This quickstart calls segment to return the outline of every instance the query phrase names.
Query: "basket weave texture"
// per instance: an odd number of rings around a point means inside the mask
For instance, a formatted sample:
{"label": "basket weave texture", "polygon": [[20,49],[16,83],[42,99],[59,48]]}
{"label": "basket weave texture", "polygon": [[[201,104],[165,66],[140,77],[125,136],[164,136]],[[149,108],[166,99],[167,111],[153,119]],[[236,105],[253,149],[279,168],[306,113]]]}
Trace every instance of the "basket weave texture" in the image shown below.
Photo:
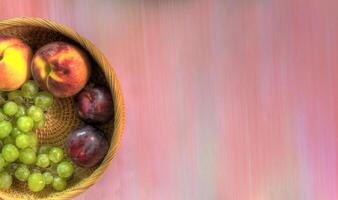
{"label": "basket weave texture", "polygon": [[[61,192],[57,192],[49,187],[38,193],[33,193],[28,190],[25,184],[15,181],[11,189],[7,190],[0,190],[0,199],[37,200],[41,199],[48,200],[54,200],[69,199],[79,194],[95,183],[98,178],[102,175],[117,151],[120,141],[124,126],[124,106],[123,97],[119,82],[112,68],[102,53],[90,42],[71,29],[65,26],[49,20],[37,18],[24,18],[14,18],[0,21],[0,37],[7,36],[11,36],[21,39],[31,46],[34,52],[40,47],[50,42],[57,41],[64,41],[75,45],[86,51],[91,61],[92,71],[91,81],[95,83],[104,84],[110,88],[114,102],[114,117],[112,121],[104,125],[99,127],[105,132],[110,144],[108,152],[103,161],[97,166],[90,169],[76,168],[74,176],[68,183],[67,189]],[[38,130],[39,142],[44,144],[63,145],[65,139],[68,133],[81,124],[75,112],[73,98],[65,98],[61,99],[55,99],[54,105],[47,111],[47,120],[45,125],[42,129]]]}

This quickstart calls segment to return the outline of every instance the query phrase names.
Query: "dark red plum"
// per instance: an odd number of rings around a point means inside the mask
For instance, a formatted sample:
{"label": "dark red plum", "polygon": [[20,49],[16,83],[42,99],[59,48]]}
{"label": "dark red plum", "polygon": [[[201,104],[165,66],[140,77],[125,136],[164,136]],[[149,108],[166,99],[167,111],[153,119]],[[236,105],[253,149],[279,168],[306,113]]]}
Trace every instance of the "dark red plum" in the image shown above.
{"label": "dark red plum", "polygon": [[88,86],[80,92],[77,96],[77,105],[78,113],[81,119],[86,122],[92,124],[102,124],[109,121],[114,116],[114,112],[113,100],[110,91],[106,87],[102,86]]}
{"label": "dark red plum", "polygon": [[108,143],[103,132],[98,129],[94,127],[89,125],[84,126],[79,128],[69,134],[66,140],[65,147],[66,152],[69,157],[76,164],[82,167],[90,168],[102,161],[108,150]]}

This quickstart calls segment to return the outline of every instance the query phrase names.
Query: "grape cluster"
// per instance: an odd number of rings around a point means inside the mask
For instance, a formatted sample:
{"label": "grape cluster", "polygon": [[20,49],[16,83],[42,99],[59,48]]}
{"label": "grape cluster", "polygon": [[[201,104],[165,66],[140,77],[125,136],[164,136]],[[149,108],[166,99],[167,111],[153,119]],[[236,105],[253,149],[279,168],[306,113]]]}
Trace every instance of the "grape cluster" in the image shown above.
{"label": "grape cluster", "polygon": [[38,146],[38,138],[35,132],[36,128],[41,128],[45,122],[45,113],[49,107],[53,104],[53,96],[49,93],[45,91],[40,91],[37,85],[33,80],[29,80],[18,90],[7,92],[0,92],[0,189],[9,189],[14,181],[13,177],[22,182],[27,182],[28,189],[34,192],[38,192],[44,189],[47,185],[51,185],[55,190],[60,191],[64,190],[67,184],[67,180],[73,175],[74,169],[73,164],[65,158],[63,149],[59,147],[54,147],[47,145]]}

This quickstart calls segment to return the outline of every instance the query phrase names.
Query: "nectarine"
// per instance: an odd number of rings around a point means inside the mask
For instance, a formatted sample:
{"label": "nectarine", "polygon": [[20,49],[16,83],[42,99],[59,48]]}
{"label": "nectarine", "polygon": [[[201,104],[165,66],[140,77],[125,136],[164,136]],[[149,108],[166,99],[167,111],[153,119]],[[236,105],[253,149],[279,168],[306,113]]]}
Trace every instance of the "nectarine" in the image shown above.
{"label": "nectarine", "polygon": [[46,45],[40,48],[35,54],[32,61],[31,68],[32,74],[34,78],[37,82],[41,88],[47,90],[57,97],[69,97],[74,95],[80,91],[85,85],[88,80],[90,73],[90,68],[88,60],[84,52],[78,48],[70,44],[62,42],[54,42]]}

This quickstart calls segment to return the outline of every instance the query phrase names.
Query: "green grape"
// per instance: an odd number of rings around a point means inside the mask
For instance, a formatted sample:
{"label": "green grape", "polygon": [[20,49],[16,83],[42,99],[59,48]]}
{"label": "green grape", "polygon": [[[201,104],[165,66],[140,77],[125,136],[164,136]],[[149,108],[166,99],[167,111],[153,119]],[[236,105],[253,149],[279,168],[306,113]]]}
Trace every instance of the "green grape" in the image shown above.
{"label": "green grape", "polygon": [[28,134],[30,138],[30,147],[35,148],[39,147],[38,146],[38,136],[34,133],[33,132]]}
{"label": "green grape", "polygon": [[16,118],[18,118],[22,116],[25,116],[26,114],[26,110],[24,106],[20,105],[18,106],[18,110],[16,114],[15,115]]}
{"label": "green grape", "polygon": [[11,187],[13,180],[12,181],[12,176],[6,172],[4,171],[2,172],[0,172],[0,189],[9,189]]}
{"label": "green grape", "polygon": [[1,154],[2,152],[2,157],[8,162],[13,162],[18,159],[19,155],[19,152],[17,148],[12,144],[7,144],[3,146],[2,150]]}
{"label": "green grape", "polygon": [[24,133],[22,132],[16,127],[14,127],[11,132],[10,135],[14,138],[15,138],[19,135]]}
{"label": "green grape", "polygon": [[9,116],[13,116],[17,113],[18,109],[18,105],[14,102],[12,101],[7,102],[3,107],[3,110],[4,114],[5,114]]}
{"label": "green grape", "polygon": [[38,147],[31,147],[32,151],[33,150],[36,154],[38,150]]}
{"label": "green grape", "polygon": [[6,165],[6,162],[0,153],[0,170],[1,172]]}
{"label": "green grape", "polygon": [[57,169],[57,173],[60,177],[64,178],[68,178],[69,177],[73,174],[74,170],[74,168],[72,164],[70,162],[66,161],[62,161],[59,165],[58,163]]}
{"label": "green grape", "polygon": [[17,98],[22,96],[22,94],[20,90],[13,90],[15,91],[10,91],[7,95],[9,101],[13,101]]}
{"label": "green grape", "polygon": [[41,120],[37,122],[34,123],[34,127],[35,129],[42,128],[44,126],[45,122],[45,116],[43,116]]}
{"label": "green grape", "polygon": [[38,86],[36,82],[32,80],[30,80],[26,82],[21,88],[22,95],[27,98],[32,98],[37,94],[39,90]]}
{"label": "green grape", "polygon": [[21,131],[24,132],[28,132],[32,130],[34,125],[34,122],[32,118],[27,116],[23,116],[19,117],[16,123],[17,128]]}
{"label": "green grape", "polygon": [[14,90],[16,91],[12,91],[7,94],[8,99],[9,101],[13,101],[17,103],[18,104],[23,104],[25,101],[20,90]]}
{"label": "green grape", "polygon": [[36,165],[39,167],[46,168],[50,166],[50,162],[49,158],[47,154],[40,154],[37,156]]}
{"label": "green grape", "polygon": [[17,147],[22,149],[26,148],[30,146],[30,136],[26,134],[21,134],[17,136],[15,140],[15,143]]}
{"label": "green grape", "polygon": [[34,164],[36,161],[37,160],[35,151],[34,150],[30,148],[25,148],[27,149],[24,149],[20,151],[19,160],[24,164],[31,165],[29,164]]}
{"label": "green grape", "polygon": [[48,154],[48,153],[51,148],[51,146],[46,144],[42,145],[41,145],[39,149],[39,153],[42,154]]}
{"label": "green grape", "polygon": [[44,172],[43,174],[45,181],[46,185],[48,185],[52,183],[53,181],[53,175],[49,172]]}
{"label": "green grape", "polygon": [[58,147],[52,147],[49,151],[48,155],[50,160],[54,163],[58,163],[64,158],[64,154],[63,149],[62,149]]}
{"label": "green grape", "polygon": [[10,135],[6,137],[3,142],[5,144],[15,144],[15,139],[11,136]]}
{"label": "green grape", "polygon": [[44,189],[46,183],[45,182],[43,175],[41,173],[37,173],[35,172],[31,174],[28,179],[28,187],[31,191],[36,192],[38,192]]}
{"label": "green grape", "polygon": [[32,105],[34,106],[32,106],[29,108],[27,114],[28,112],[28,116],[32,118],[34,122],[38,122],[42,120],[44,116],[43,110],[39,107]]}
{"label": "green grape", "polygon": [[6,172],[7,172],[11,175],[12,175],[16,172],[15,171],[19,165],[18,163],[14,162],[10,163],[7,163],[6,168],[5,166]]}
{"label": "green grape", "polygon": [[67,184],[66,180],[60,177],[54,177],[53,181],[52,186],[55,190],[60,191],[64,190],[66,188]]}
{"label": "green grape", "polygon": [[0,122],[4,120],[8,120],[9,119],[8,116],[7,116],[4,114],[2,109],[0,109]]}
{"label": "green grape", "polygon": [[30,171],[26,165],[20,165],[16,170],[14,174],[16,178],[20,181],[24,182],[25,180],[26,182],[30,174]]}
{"label": "green grape", "polygon": [[44,110],[48,109],[53,103],[53,95],[52,95],[49,93],[45,91],[41,91],[43,92],[40,92],[35,96],[34,101],[35,105],[43,109]]}
{"label": "green grape", "polygon": [[12,129],[12,124],[8,121],[1,121],[0,124],[0,139],[2,139],[8,136],[11,132],[13,128]]}

